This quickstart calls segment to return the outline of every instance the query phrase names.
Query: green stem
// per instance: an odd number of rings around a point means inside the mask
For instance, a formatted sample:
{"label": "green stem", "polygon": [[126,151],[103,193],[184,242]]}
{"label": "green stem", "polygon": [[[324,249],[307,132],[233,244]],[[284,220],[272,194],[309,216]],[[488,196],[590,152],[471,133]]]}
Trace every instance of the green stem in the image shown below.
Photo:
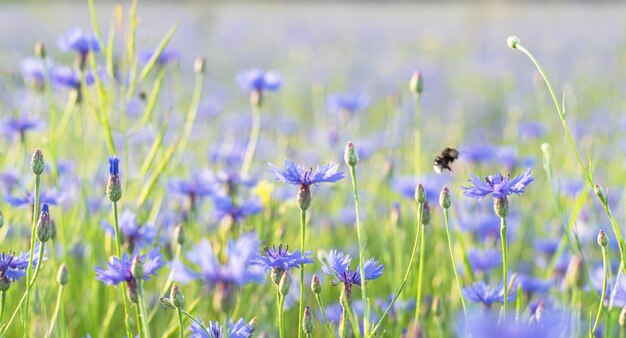
{"label": "green stem", "polygon": [[501,226],[500,231],[502,246],[502,260],[503,258],[502,267],[503,267],[502,271],[503,275],[503,305],[502,310],[503,320],[506,320],[506,310],[508,299],[507,266],[507,234],[506,230],[507,225],[506,221],[506,217],[501,217]]}
{"label": "green stem", "polygon": [[279,326],[279,337],[282,338],[284,337],[284,328],[283,317],[284,305],[285,297],[281,296],[279,296],[278,314]]}
{"label": "green stem", "polygon": [[[39,216],[39,197],[41,181],[41,175],[35,175],[34,199],[33,210],[33,221],[31,230],[31,234],[29,252],[29,260],[26,273],[26,286],[25,297],[26,299],[25,304],[26,312],[25,310],[24,331],[25,338],[28,334],[28,327],[29,323],[28,319],[29,315],[29,300],[31,285],[29,282],[31,278],[35,241],[36,233],[36,229]],[[42,261],[38,261],[38,265],[40,265]]]}
{"label": "green stem", "polygon": [[[364,243],[361,224],[360,217],[358,186],[356,174],[356,165],[350,167],[350,171],[354,195],[356,218],[357,236],[359,251],[359,268],[361,276],[365,276],[364,265]],[[363,317],[364,336],[368,335],[370,322],[369,321],[370,317],[366,287],[367,283],[363,282],[361,286],[361,290],[363,309],[364,319]]]}
{"label": "green stem", "polygon": [[252,122],[250,136],[242,164],[241,172],[241,176],[245,176],[249,173],[260,133],[260,104],[252,104]]}
{"label": "green stem", "polygon": [[414,169],[416,174],[419,173],[420,155],[420,150],[421,145],[420,132],[421,113],[420,106],[420,94],[415,94],[415,109],[414,144]]}
{"label": "green stem", "polygon": [[139,320],[140,328],[140,332],[144,332],[144,337],[150,338],[149,322],[148,322],[146,313],[145,300],[143,285],[143,281],[140,279],[137,280],[138,298],[138,305],[140,317],[140,322]]}
{"label": "green stem", "polygon": [[400,294],[404,288],[411,274],[416,253],[420,237],[419,225],[422,225],[422,220],[424,207],[424,203],[418,203],[418,218],[417,220],[418,226],[416,229],[416,233],[412,252],[407,268],[405,275],[394,293],[392,300],[376,324],[371,331],[366,337],[370,338],[374,336],[376,332],[390,311],[397,300]]}
{"label": "green stem", "polygon": [[420,244],[420,254],[418,264],[418,273],[416,301],[415,317],[414,324],[417,325],[418,323],[419,317],[421,310],[422,291],[423,279],[423,271],[425,247],[425,224],[419,224],[420,238],[419,240]]}
{"label": "green stem", "polygon": [[[114,217],[114,229],[116,241],[116,250],[117,256],[121,259],[122,255],[121,244],[121,236],[119,228],[118,217],[118,213],[117,202],[113,202],[112,205]],[[123,284],[122,290],[123,300],[123,304],[124,308],[126,329],[128,337],[135,337],[132,333],[130,321],[130,313],[126,289],[128,288],[124,282]]]}
{"label": "green stem", "polygon": [[329,337],[333,337],[336,335],[335,334],[329,321],[328,320],[322,298],[321,298],[319,294],[316,294],[315,296],[319,307],[323,317],[325,324],[326,327],[329,334]]}
{"label": "green stem", "polygon": [[595,334],[604,305],[605,295],[606,297],[607,283],[607,251],[606,247],[602,247],[603,269],[603,283],[602,292],[597,314],[595,320],[593,327],[590,334],[590,337],[595,337]]}
{"label": "green stem", "polygon": [[180,308],[177,308],[177,315],[179,326],[179,336],[180,338],[184,338],[184,326],[183,321],[182,312]]}
{"label": "green stem", "polygon": [[470,324],[465,301],[462,291],[461,282],[457,272],[452,241],[449,226],[449,217],[448,208],[443,209],[444,222],[446,230],[447,239],[450,255],[453,270],[457,286],[461,302],[461,303],[468,327],[470,330]]}
{"label": "green stem", "polygon": [[138,324],[138,328],[139,336],[141,338],[145,338],[145,331],[144,329],[145,325],[141,315],[141,310],[138,304],[136,304],[135,308],[135,312],[136,320]]}
{"label": "green stem", "polygon": [[[300,269],[300,283],[299,308],[298,331],[298,338],[300,338],[302,331],[300,328],[300,324],[302,323],[303,317],[304,292],[304,273],[305,267],[303,264]],[[301,238],[300,249],[302,254],[304,254],[305,250],[306,229],[305,224],[306,226],[306,210],[301,210]]]}
{"label": "green stem", "polygon": [[205,325],[204,325],[187,312],[185,310],[181,309],[182,314],[183,314],[186,316],[194,322],[209,336],[210,336],[210,334],[207,329]]}
{"label": "green stem", "polygon": [[517,290],[516,305],[515,322],[519,322],[521,314],[523,302],[523,294],[522,285],[518,284]]}
{"label": "green stem", "polygon": [[50,337],[52,334],[58,315],[60,311],[62,293],[64,286],[60,284],[57,296],[56,303],[52,318],[50,323],[50,327],[46,335],[46,337]]}
{"label": "green stem", "polygon": [[1,294],[0,313],[0,323],[2,323],[2,319],[3,321],[6,305],[6,291],[2,291]]}

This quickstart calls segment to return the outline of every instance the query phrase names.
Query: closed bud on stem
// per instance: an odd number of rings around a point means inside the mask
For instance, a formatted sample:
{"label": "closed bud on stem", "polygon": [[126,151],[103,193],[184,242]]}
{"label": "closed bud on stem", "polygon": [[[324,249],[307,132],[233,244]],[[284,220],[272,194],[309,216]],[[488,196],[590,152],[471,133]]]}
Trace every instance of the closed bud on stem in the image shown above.
{"label": "closed bud on stem", "polygon": [[395,202],[393,205],[391,212],[390,219],[391,217],[391,224],[395,227],[397,227],[399,225],[400,221],[400,207],[399,203]]}
{"label": "closed bud on stem", "polygon": [[52,220],[51,218],[50,223],[50,228],[51,232],[50,237],[51,240],[55,240],[56,238],[57,232],[56,223],[53,218]]}
{"label": "closed bud on stem", "polygon": [[427,198],[425,190],[422,184],[420,183],[418,183],[415,193],[415,198],[416,202],[422,204],[426,202]]}
{"label": "closed bud on stem", "polygon": [[175,228],[174,231],[174,238],[176,243],[182,246],[185,242],[185,238],[184,227],[182,223],[178,223]]}
{"label": "closed bud on stem", "polygon": [[567,269],[564,279],[565,287],[569,289],[577,288],[582,286],[584,282],[583,267],[583,263],[581,258],[577,256],[573,256],[570,260]]}
{"label": "closed bud on stem", "polygon": [[435,297],[432,304],[432,311],[433,315],[437,318],[440,318],[442,313],[442,309],[441,298],[437,297]]}
{"label": "closed bud on stem", "polygon": [[297,204],[300,210],[304,211],[308,209],[310,207],[311,201],[311,194],[309,185],[303,185],[303,184],[299,186],[299,190],[297,194]]}
{"label": "closed bud on stem", "polygon": [[517,46],[520,42],[519,38],[515,36],[509,36],[507,39],[507,44],[510,48],[515,49],[517,48]]}
{"label": "closed bud on stem", "polygon": [[604,203],[606,204],[608,200],[607,199],[607,195],[604,191],[598,184],[594,185],[594,192],[599,199]]}
{"label": "closed bud on stem", "polygon": [[206,59],[204,56],[200,56],[198,57],[197,57],[194,63],[194,71],[198,74],[204,74],[206,70]]}
{"label": "closed bud on stem", "polygon": [[502,198],[494,198],[494,210],[496,214],[497,215],[502,218],[508,217],[507,216],[509,212],[509,202],[507,197],[506,196]]}
{"label": "closed bud on stem", "polygon": [[34,46],[34,52],[35,56],[36,56],[43,59],[46,58],[46,51],[44,43],[40,40],[37,40]]}
{"label": "closed bud on stem", "polygon": [[279,286],[279,290],[280,294],[284,297],[288,295],[290,288],[291,284],[291,280],[288,272],[286,270],[282,275]]}
{"label": "closed bud on stem", "polygon": [[220,313],[227,313],[233,310],[236,304],[236,295],[232,287],[226,283],[222,282],[217,284],[213,297],[213,301],[212,303],[214,311]]}
{"label": "closed bud on stem", "polygon": [[358,163],[358,154],[356,150],[356,149],[351,141],[348,141],[345,148],[344,156],[344,160],[345,162],[348,166],[353,167],[357,165]]}
{"label": "closed bud on stem", "polygon": [[0,292],[5,292],[10,288],[12,281],[12,279],[8,277],[4,276],[3,276],[1,277],[0,278]]}
{"label": "closed bud on stem", "polygon": [[597,237],[597,241],[598,245],[604,248],[606,248],[608,245],[609,240],[608,237],[604,231],[600,230]]}
{"label": "closed bud on stem", "polygon": [[115,202],[119,201],[121,199],[122,195],[122,190],[121,183],[119,177],[120,176],[115,176],[111,175],[108,182],[107,189],[107,197],[108,197],[110,201]]}
{"label": "closed bud on stem", "polygon": [[273,267],[270,271],[270,276],[272,281],[277,287],[280,285],[281,279],[285,271],[283,268],[277,267]]}
{"label": "closed bud on stem", "polygon": [[131,269],[132,276],[137,280],[142,280],[144,276],[144,265],[139,255],[135,256],[132,262]]}
{"label": "closed bud on stem", "polygon": [[414,71],[414,72],[409,83],[410,91],[416,95],[418,95],[422,93],[423,89],[423,77],[419,71]]}
{"label": "closed bud on stem", "polygon": [[44,170],[45,166],[44,157],[42,152],[40,149],[36,149],[32,156],[31,163],[31,168],[33,173],[38,176],[42,174]]}
{"label": "closed bud on stem", "polygon": [[178,308],[183,309],[185,305],[185,298],[178,284],[174,283],[170,291],[170,297],[169,297],[174,307]]}
{"label": "closed bud on stem", "polygon": [[440,198],[439,200],[440,206],[444,209],[448,209],[451,205],[450,191],[449,190],[447,186],[444,186],[440,194]]}
{"label": "closed bud on stem", "polygon": [[314,319],[313,317],[309,306],[306,306],[306,307],[304,311],[304,315],[303,319],[302,328],[305,334],[310,335],[311,335],[314,329]]}
{"label": "closed bud on stem", "polygon": [[626,328],[626,307],[625,305],[622,309],[622,310],[619,317],[619,324],[621,328]]}
{"label": "closed bud on stem", "polygon": [[61,265],[59,268],[57,275],[57,281],[60,285],[64,285],[63,286],[67,284],[69,280],[69,276],[68,272],[67,267],[65,264],[61,264]]}
{"label": "closed bud on stem", "polygon": [[250,98],[250,104],[254,107],[261,107],[263,99],[263,94],[261,91],[257,90],[253,90],[251,93]]}
{"label": "closed bud on stem", "polygon": [[313,275],[311,282],[311,289],[314,294],[318,295],[322,292],[321,283],[317,275]]}
{"label": "closed bud on stem", "polygon": [[167,308],[175,309],[175,307],[172,302],[171,299],[165,297],[161,297],[159,300],[162,306],[166,307]]}
{"label": "closed bud on stem", "polygon": [[47,242],[51,238],[52,232],[52,224],[51,226],[52,221],[49,213],[49,209],[48,204],[43,204],[42,209],[38,221],[36,231],[36,235],[39,241],[43,243]]}
{"label": "closed bud on stem", "polygon": [[137,304],[138,302],[138,294],[137,281],[133,279],[127,282],[127,289],[126,289],[129,300],[133,303]]}
{"label": "closed bud on stem", "polygon": [[423,225],[427,225],[430,223],[431,217],[431,212],[430,207],[428,202],[425,202],[423,207],[424,207],[422,218],[422,223]]}
{"label": "closed bud on stem", "polygon": [[258,324],[258,320],[255,316],[248,324],[248,326],[252,332],[256,331]]}

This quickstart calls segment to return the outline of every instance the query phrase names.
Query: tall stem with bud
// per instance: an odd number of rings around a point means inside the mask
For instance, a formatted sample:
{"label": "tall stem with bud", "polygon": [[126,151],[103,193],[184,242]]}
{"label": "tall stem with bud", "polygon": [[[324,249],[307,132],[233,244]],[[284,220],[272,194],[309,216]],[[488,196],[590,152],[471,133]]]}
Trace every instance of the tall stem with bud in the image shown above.
{"label": "tall stem with bud", "polygon": [[244,156],[241,169],[241,175],[245,176],[249,173],[251,166],[258,141],[259,136],[260,132],[260,118],[262,103],[262,92],[258,90],[254,90],[251,94],[250,100],[252,111],[252,119],[251,130],[249,139],[248,144]]}
{"label": "tall stem with bud", "polygon": [[[300,210],[301,237],[300,246],[301,253],[305,253],[306,225],[306,210],[310,207],[311,199],[310,186],[302,184],[299,188],[297,196],[297,203]],[[299,318],[298,323],[302,323],[304,306],[304,266],[303,264],[300,270],[299,311]],[[298,337],[301,337],[302,330],[298,329]]]}
{"label": "tall stem with bud", "polygon": [[598,235],[597,240],[598,245],[600,246],[602,251],[603,265],[603,281],[602,292],[597,314],[592,328],[590,333],[590,337],[595,337],[595,332],[596,332],[604,304],[605,299],[607,290],[607,257],[608,255],[607,251],[608,243],[608,236],[601,230]]}
{"label": "tall stem with bud", "polygon": [[503,285],[503,299],[502,316],[503,320],[506,320],[506,313],[508,300],[508,296],[509,286],[507,282],[508,277],[507,262],[507,220],[506,218],[509,212],[509,204],[507,196],[500,198],[494,198],[494,210],[496,214],[500,217],[501,221],[500,233],[502,249],[502,263]]}
{"label": "tall stem with bud", "polygon": [[415,317],[414,321],[416,326],[418,323],[419,317],[421,309],[422,293],[423,287],[423,271],[424,267],[425,247],[425,225],[429,224],[430,220],[430,208],[428,202],[424,202],[423,213],[420,224],[418,224],[419,238],[420,245],[419,254],[417,284],[416,302]]}

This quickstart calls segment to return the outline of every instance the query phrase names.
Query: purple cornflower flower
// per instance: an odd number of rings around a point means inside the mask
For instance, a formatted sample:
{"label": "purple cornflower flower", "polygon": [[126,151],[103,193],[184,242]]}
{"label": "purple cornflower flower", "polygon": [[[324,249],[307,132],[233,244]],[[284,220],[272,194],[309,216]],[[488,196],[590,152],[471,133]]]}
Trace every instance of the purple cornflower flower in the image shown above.
{"label": "purple cornflower flower", "polygon": [[45,80],[45,68],[49,72],[54,66],[52,62],[48,59],[43,60],[39,58],[28,58],[23,60],[21,64],[21,68],[22,74],[24,81],[37,87],[43,87]]}
{"label": "purple cornflower flower", "polygon": [[[164,66],[169,63],[176,61],[181,57],[179,51],[166,49],[161,51],[161,52],[157,57],[156,61],[156,65],[160,66]],[[142,50],[139,55],[139,61],[145,64],[148,63],[153,56],[156,51]]]}
{"label": "purple cornflower flower", "polygon": [[158,249],[151,249],[147,255],[141,255],[137,249],[130,257],[127,253],[123,253],[121,258],[115,257],[111,257],[110,261],[106,263],[106,269],[95,266],[96,279],[101,281],[107,285],[116,285],[125,281],[130,286],[135,285],[136,280],[132,273],[132,268],[133,260],[137,259],[137,258],[143,262],[143,270],[144,272],[142,280],[147,280],[152,276],[156,276],[157,270],[165,264],[160,254]]}
{"label": "purple cornflower flower", "polygon": [[[30,206],[34,205],[34,196],[32,192],[28,191],[25,196],[20,197],[18,196],[6,196],[4,199],[7,203],[14,207]],[[57,205],[62,197],[57,192],[53,189],[48,191],[40,191],[39,199],[39,203],[42,204]]]}
{"label": "purple cornflower flower", "polygon": [[[157,231],[157,227],[145,225],[142,226],[136,223],[136,216],[133,212],[126,210],[120,215],[119,222],[119,229],[129,248],[129,251],[134,251],[135,248],[141,249],[152,245],[156,237]],[[113,225],[106,221],[102,221],[102,229],[111,236],[115,236],[115,233]]]}
{"label": "purple cornflower flower", "polygon": [[277,269],[282,269],[283,272],[293,268],[300,268],[305,264],[309,264],[314,262],[312,258],[307,257],[313,254],[310,250],[301,255],[300,250],[295,250],[289,253],[288,246],[278,245],[278,247],[274,246],[270,248],[266,246],[264,249],[264,255],[258,252],[257,252],[250,258],[249,263],[251,265],[256,265],[264,267],[266,270]]}
{"label": "purple cornflower flower", "polygon": [[471,146],[461,149],[460,153],[462,154],[463,158],[470,162],[477,163],[477,164],[487,162],[494,158],[494,150],[492,146],[484,145],[478,145],[474,146]]}
{"label": "purple cornflower flower", "polygon": [[498,249],[493,249],[481,252],[481,251],[475,249],[471,249],[467,254],[467,258],[472,269],[476,271],[486,272],[490,270],[499,266],[502,262],[502,258],[499,253]]}
{"label": "purple cornflower flower", "polygon": [[262,211],[262,205],[260,201],[254,199],[242,201],[238,201],[238,204],[234,204],[232,199],[230,197],[221,195],[215,195],[213,198],[217,219],[220,220],[226,217],[230,217],[231,220],[238,223],[249,216],[256,214]]}
{"label": "purple cornflower flower", "polygon": [[96,53],[100,51],[100,45],[94,33],[87,33],[83,32],[80,28],[75,28],[70,30],[65,34],[58,39],[58,45],[61,50],[66,51],[74,51],[80,54],[86,54],[90,52]]}
{"label": "purple cornflower flower", "polygon": [[514,281],[514,287],[515,291],[519,285],[521,285],[523,292],[532,293],[544,293],[548,291],[555,283],[551,280],[544,280],[532,277],[528,275],[518,274]]}
{"label": "purple cornflower flower", "polygon": [[[465,298],[475,302],[484,304],[488,308],[492,306],[495,302],[503,303],[504,297],[504,290],[502,285],[499,285],[494,288],[489,287],[482,281],[475,282],[470,286],[464,287],[462,291]],[[508,293],[507,301],[512,301],[515,297],[516,293],[514,289],[513,292]]]}
{"label": "purple cornflower flower", "polygon": [[383,274],[384,266],[372,258],[364,262],[364,276],[363,280],[360,274],[360,266],[355,270],[350,270],[349,267],[351,260],[350,256],[339,251],[335,250],[331,250],[328,255],[327,260],[327,264],[323,262],[322,269],[325,274],[335,277],[337,280],[333,281],[333,284],[343,283],[349,287],[354,284],[361,286],[364,279],[365,281],[377,279]]}
{"label": "purple cornflower flower", "polygon": [[[227,335],[219,322],[209,322],[209,324],[206,328],[209,334],[199,325],[195,322],[192,321],[190,338],[223,338],[227,337],[232,338],[248,338],[252,336],[254,329],[250,324],[246,324],[241,317],[237,322],[233,322],[233,320],[229,318]],[[203,321],[199,318],[196,320],[204,325]]]}
{"label": "purple cornflower flower", "polygon": [[237,82],[242,90],[261,93],[265,91],[277,91],[282,86],[282,79],[279,74],[271,71],[266,72],[258,69],[251,69],[251,70],[244,72],[238,74],[236,78]]}
{"label": "purple cornflower flower", "polygon": [[168,185],[168,190],[172,193],[185,196],[193,199],[206,197],[212,194],[213,190],[211,178],[206,172],[192,174],[189,180],[175,179],[171,180]]}
{"label": "purple cornflower flower", "polygon": [[306,170],[296,164],[291,160],[285,160],[285,170],[281,170],[269,163],[271,170],[274,174],[279,182],[302,186],[318,185],[320,183],[333,183],[338,181],[344,177],[344,171],[342,170],[338,171],[339,165],[331,162],[325,165],[316,167],[315,171],[312,169]]}
{"label": "purple cornflower flower", "polygon": [[[22,253],[16,257],[12,252],[5,253],[3,252],[0,256],[0,279],[5,280],[3,279],[8,278],[10,283],[14,280],[18,280],[26,275],[25,272],[28,266],[28,262],[30,256],[28,252]],[[38,257],[36,255],[33,259],[33,266],[34,268],[37,264]],[[38,251],[39,245],[37,243],[35,251]]]}
{"label": "purple cornflower flower", "polygon": [[[221,263],[208,240],[204,239],[190,251],[186,255],[188,261],[198,268],[198,272],[190,269],[184,266],[175,269],[174,280],[185,283],[195,280],[201,280],[208,286],[213,288],[221,284],[231,287],[236,286],[240,287],[248,283],[261,281],[263,276],[263,271],[260,269],[254,269],[247,265],[255,250],[259,245],[259,241],[255,233],[248,233],[241,236],[235,241],[229,240],[225,252],[228,258],[224,264]],[[175,263],[183,265],[179,262]]]}
{"label": "purple cornflower flower", "polygon": [[[53,83],[61,87],[72,89],[78,89],[81,84],[81,77],[80,73],[73,69],[69,67],[62,66],[58,66],[53,69],[50,76]],[[95,82],[95,78],[92,72],[86,72],[83,78],[84,84],[87,86],[91,85]]]}
{"label": "purple cornflower flower", "polygon": [[2,124],[0,124],[0,132],[8,137],[11,137],[17,135],[23,140],[27,132],[41,129],[45,124],[43,120],[35,118],[30,118],[27,116],[23,115],[19,117],[9,117],[3,120]]}
{"label": "purple cornflower flower", "polygon": [[486,177],[484,182],[474,175],[472,175],[472,179],[468,181],[474,185],[469,187],[461,186],[463,195],[481,200],[482,199],[489,194],[491,194],[496,198],[505,198],[509,195],[514,194],[519,195],[524,192],[526,186],[531,183],[534,179],[531,175],[531,168],[528,168],[523,174],[512,179],[504,176],[498,172],[495,176],[490,176]]}
{"label": "purple cornflower flower", "polygon": [[333,94],[328,97],[327,102],[327,106],[330,111],[335,112],[346,112],[352,114],[358,111],[365,109],[368,105],[370,101],[369,97],[364,94]]}

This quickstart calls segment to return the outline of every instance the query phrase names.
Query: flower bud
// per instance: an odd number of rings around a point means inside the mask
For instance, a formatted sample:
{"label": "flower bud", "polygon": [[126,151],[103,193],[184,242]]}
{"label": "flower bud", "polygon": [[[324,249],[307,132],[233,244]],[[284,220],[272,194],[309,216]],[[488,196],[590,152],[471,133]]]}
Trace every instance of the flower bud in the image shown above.
{"label": "flower bud", "polygon": [[31,168],[33,173],[38,176],[42,174],[44,170],[45,166],[44,157],[42,152],[40,149],[36,149],[32,156],[31,163]]}
{"label": "flower bud", "polygon": [[127,282],[127,288],[126,290],[128,298],[132,303],[138,304],[138,301],[139,297],[138,292],[137,281],[135,280],[131,280]]}
{"label": "flower bud", "polygon": [[311,289],[313,293],[317,295],[321,293],[322,289],[321,287],[321,283],[317,275],[313,275],[311,282]]}
{"label": "flower bud", "polygon": [[398,202],[394,202],[393,206],[392,207],[390,218],[391,220],[391,224],[395,227],[397,227],[399,225],[400,221],[400,205]]}
{"label": "flower bud", "polygon": [[411,78],[409,86],[411,92],[417,95],[422,93],[423,89],[423,77],[419,71],[414,71],[414,72]]}
{"label": "flower bud", "polygon": [[619,324],[621,328],[626,328],[626,307],[625,305],[622,309],[622,310],[619,317]]}
{"label": "flower bud", "polygon": [[507,44],[510,48],[515,49],[520,42],[519,38],[515,36],[509,36],[507,39]]}
{"label": "flower bud", "polygon": [[608,245],[609,240],[608,237],[604,231],[600,230],[597,237],[597,241],[598,245],[604,248],[606,248]]}
{"label": "flower bud", "polygon": [[12,279],[8,277],[4,276],[0,277],[0,292],[4,292],[8,290],[10,288],[12,281]]}
{"label": "flower bud", "polygon": [[198,57],[197,57],[194,63],[194,71],[198,74],[204,74],[206,70],[206,59],[204,56],[200,56]]}
{"label": "flower bud", "polygon": [[282,275],[279,286],[279,290],[280,294],[284,297],[288,295],[290,288],[291,284],[291,280],[288,272],[286,270]]}
{"label": "flower bud", "polygon": [[49,213],[49,209],[48,204],[43,204],[42,209],[38,221],[36,231],[36,235],[40,242],[44,243],[48,241],[52,234],[52,227],[51,223],[52,221]]}
{"label": "flower bud", "polygon": [[565,276],[563,281],[566,288],[571,289],[582,286],[584,282],[583,267],[583,263],[581,258],[577,256],[574,256],[570,259]]}
{"label": "flower bud", "polygon": [[444,209],[448,209],[451,205],[450,191],[449,190],[447,186],[444,186],[440,194],[440,198],[439,200],[440,206]]}
{"label": "flower bud", "polygon": [[306,306],[304,311],[304,315],[302,324],[302,328],[305,334],[310,335],[311,335],[314,329],[314,319],[311,313],[310,307]]}
{"label": "flower bud", "polygon": [[161,297],[159,300],[162,306],[166,307],[167,308],[175,309],[175,307],[170,299],[165,297]]}
{"label": "flower bud", "polygon": [[61,264],[61,265],[59,268],[57,275],[57,281],[60,285],[64,285],[63,286],[67,284],[69,280],[69,276],[67,268],[65,264]]}
{"label": "flower bud", "polygon": [[307,210],[310,206],[311,200],[311,196],[310,187],[307,185],[299,185],[299,190],[297,194],[297,204],[299,208],[303,211]]}
{"label": "flower bud", "polygon": [[280,284],[281,279],[285,271],[283,268],[277,267],[273,267],[270,271],[270,277],[273,283],[278,287]]}
{"label": "flower bud", "polygon": [[121,182],[119,176],[119,159],[116,157],[109,157],[109,167],[110,175],[107,187],[107,195],[110,201],[115,202],[119,201],[122,196],[122,191]]}
{"label": "flower bud", "polygon": [[607,196],[606,194],[600,186],[596,184],[595,186],[594,184],[594,192],[599,199],[604,203],[607,203]]}
{"label": "flower bud", "polygon": [[175,242],[182,246],[185,242],[185,238],[184,227],[182,223],[178,223],[175,227],[174,232],[174,238]]}
{"label": "flower bud", "polygon": [[432,312],[434,316],[438,318],[441,317],[442,311],[442,309],[441,298],[437,297],[435,297],[432,304]]}
{"label": "flower bud", "polygon": [[44,43],[40,40],[37,40],[34,46],[34,55],[38,57],[44,59],[46,58],[46,51]]}
{"label": "flower bud", "polygon": [[509,211],[509,202],[507,197],[506,196],[502,198],[494,198],[494,210],[496,214],[497,215],[502,218],[504,218],[508,215]]}
{"label": "flower bud", "polygon": [[259,107],[262,105],[263,99],[263,94],[261,91],[257,90],[253,90],[250,95],[250,104],[254,107]]}
{"label": "flower bud", "polygon": [[426,202],[427,198],[425,190],[422,184],[420,183],[418,183],[415,193],[415,198],[416,202],[422,204]]}
{"label": "flower bud", "polygon": [[185,298],[178,284],[174,283],[171,289],[169,298],[171,301],[174,307],[182,309],[185,305]]}
{"label": "flower bud", "polygon": [[144,264],[139,255],[138,255],[133,258],[133,259],[131,267],[131,272],[133,277],[137,280],[142,280],[144,276]]}
{"label": "flower bud", "polygon": [[358,158],[358,153],[356,149],[351,141],[348,141],[345,148],[344,157],[345,162],[348,166],[353,167],[357,165],[359,159]]}
{"label": "flower bud", "polygon": [[251,332],[252,332],[256,331],[258,324],[258,320],[255,316],[248,324],[248,328],[249,327]]}
{"label": "flower bud", "polygon": [[213,304],[213,310],[218,313],[227,313],[233,310],[236,304],[236,295],[232,287],[227,283],[219,282],[216,287],[214,292],[212,306]]}
{"label": "flower bud", "polygon": [[55,240],[56,239],[57,231],[56,223],[55,223],[54,219],[50,219],[50,229],[51,233],[50,234],[50,238],[51,240]]}
{"label": "flower bud", "polygon": [[422,223],[423,225],[427,225],[430,223],[431,217],[431,212],[430,207],[428,202],[425,202],[423,208],[424,208],[422,218]]}

